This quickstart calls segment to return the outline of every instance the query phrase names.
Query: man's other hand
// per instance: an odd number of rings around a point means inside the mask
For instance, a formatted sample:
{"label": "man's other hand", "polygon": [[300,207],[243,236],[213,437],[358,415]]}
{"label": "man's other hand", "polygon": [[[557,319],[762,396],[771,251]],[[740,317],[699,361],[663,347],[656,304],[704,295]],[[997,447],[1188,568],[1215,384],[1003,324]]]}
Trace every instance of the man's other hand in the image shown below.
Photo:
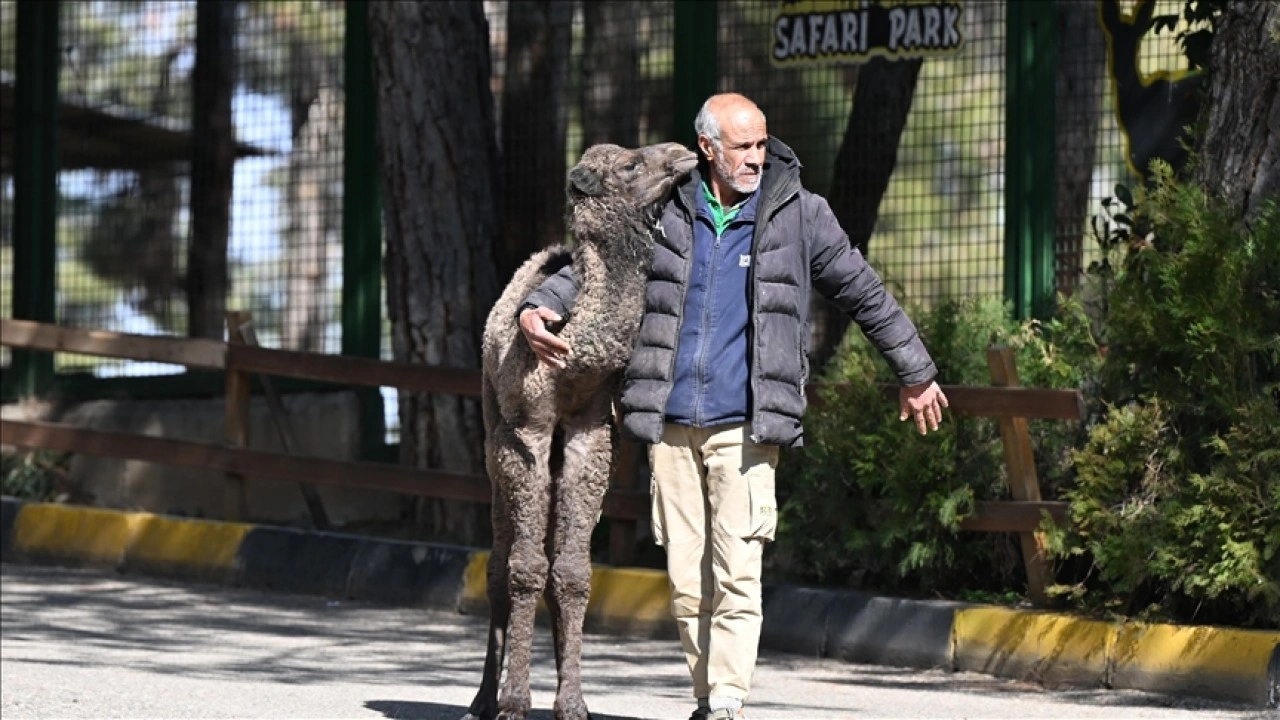
{"label": "man's other hand", "polygon": [[904,421],[909,417],[913,417],[920,435],[925,435],[930,430],[936,430],[942,420],[942,409],[949,406],[947,398],[937,383],[931,382],[917,385],[900,387],[900,421]]}
{"label": "man's other hand", "polygon": [[561,317],[551,309],[541,307],[523,310],[519,316],[519,326],[526,340],[540,361],[553,368],[560,369],[565,367],[564,359],[571,352],[568,344],[547,329],[547,323],[556,323],[561,321]]}

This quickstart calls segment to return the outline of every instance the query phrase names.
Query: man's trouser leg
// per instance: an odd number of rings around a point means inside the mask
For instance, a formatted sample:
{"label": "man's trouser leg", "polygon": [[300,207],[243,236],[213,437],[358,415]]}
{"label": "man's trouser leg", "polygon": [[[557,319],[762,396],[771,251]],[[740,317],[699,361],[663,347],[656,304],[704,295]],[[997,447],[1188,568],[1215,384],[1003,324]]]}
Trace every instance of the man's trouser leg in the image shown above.
{"label": "man's trouser leg", "polygon": [[660,443],[650,448],[655,539],[666,547],[672,591],[672,607],[692,677],[695,698],[719,695],[746,700],[755,663],[762,621],[761,594],[761,568],[764,543],[773,539],[776,522],[774,475],[779,448],[750,442],[748,426],[742,424],[703,429],[667,424]]}

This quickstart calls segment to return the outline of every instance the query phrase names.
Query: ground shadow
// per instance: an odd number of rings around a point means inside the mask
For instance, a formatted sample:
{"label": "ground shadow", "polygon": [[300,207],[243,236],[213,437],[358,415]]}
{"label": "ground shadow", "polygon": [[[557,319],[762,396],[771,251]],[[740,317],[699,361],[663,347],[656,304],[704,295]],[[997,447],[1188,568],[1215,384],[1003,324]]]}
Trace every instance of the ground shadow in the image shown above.
{"label": "ground shadow", "polygon": [[[460,720],[467,712],[467,708],[461,706],[422,702],[391,700],[373,700],[365,702],[365,707],[380,713],[389,720]],[[528,720],[555,720],[551,710],[535,708],[528,714]],[[592,713],[591,720],[646,720],[642,718],[625,716],[607,715]]]}

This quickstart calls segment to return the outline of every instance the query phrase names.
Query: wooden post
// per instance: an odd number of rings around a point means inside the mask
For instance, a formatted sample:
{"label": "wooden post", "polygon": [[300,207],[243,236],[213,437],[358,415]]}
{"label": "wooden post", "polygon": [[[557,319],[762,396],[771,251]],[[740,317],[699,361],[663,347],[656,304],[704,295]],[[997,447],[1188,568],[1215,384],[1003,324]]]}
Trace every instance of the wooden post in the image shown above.
{"label": "wooden post", "polygon": [[[637,530],[636,519],[613,517],[610,521],[609,553],[608,560],[611,565],[628,565],[634,561]],[[610,490],[633,490],[636,486],[636,466],[639,456],[637,452],[638,447],[636,443],[619,437],[618,441],[620,445],[617,457],[617,464]]]}
{"label": "wooden post", "polygon": [[[268,374],[259,374],[258,379],[263,388],[269,414],[285,452],[294,453],[297,446],[294,437],[288,411]],[[322,531],[331,530],[331,525],[323,501],[315,487],[308,483],[298,483],[313,528]],[[240,337],[238,341],[250,346],[258,346],[256,331],[248,315],[238,327]]]}
{"label": "wooden post", "polygon": [[[232,447],[248,447],[250,423],[249,407],[251,394],[250,375],[233,366],[229,356],[226,368],[225,404],[226,443]],[[243,521],[247,519],[247,500],[244,475],[234,472],[227,472],[224,501],[224,519],[231,521]],[[249,312],[229,311],[225,314],[229,343],[244,343],[241,325],[250,322]]]}
{"label": "wooden post", "polygon": [[[1021,417],[1000,417],[999,423],[1012,496],[1016,501],[1040,501],[1041,497],[1028,427],[1028,419]],[[1045,538],[1043,532],[1019,532],[1022,552],[1027,575],[1029,596],[1035,604],[1043,605],[1047,599],[1045,591],[1049,573],[1045,552]],[[1006,347],[988,348],[987,357],[992,385],[1010,387],[1020,386],[1014,355],[1011,349]]]}

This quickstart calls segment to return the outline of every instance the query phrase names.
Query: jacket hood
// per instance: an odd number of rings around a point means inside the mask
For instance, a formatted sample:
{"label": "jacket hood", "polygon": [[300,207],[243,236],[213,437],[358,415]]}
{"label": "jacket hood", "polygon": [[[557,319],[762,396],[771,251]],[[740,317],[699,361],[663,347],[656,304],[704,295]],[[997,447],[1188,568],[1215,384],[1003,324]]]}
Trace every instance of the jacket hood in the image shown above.
{"label": "jacket hood", "polygon": [[762,216],[776,208],[784,201],[801,189],[800,171],[803,166],[792,149],[787,145],[771,135],[766,148],[766,161],[761,186],[758,191],[761,195],[758,213]]}

